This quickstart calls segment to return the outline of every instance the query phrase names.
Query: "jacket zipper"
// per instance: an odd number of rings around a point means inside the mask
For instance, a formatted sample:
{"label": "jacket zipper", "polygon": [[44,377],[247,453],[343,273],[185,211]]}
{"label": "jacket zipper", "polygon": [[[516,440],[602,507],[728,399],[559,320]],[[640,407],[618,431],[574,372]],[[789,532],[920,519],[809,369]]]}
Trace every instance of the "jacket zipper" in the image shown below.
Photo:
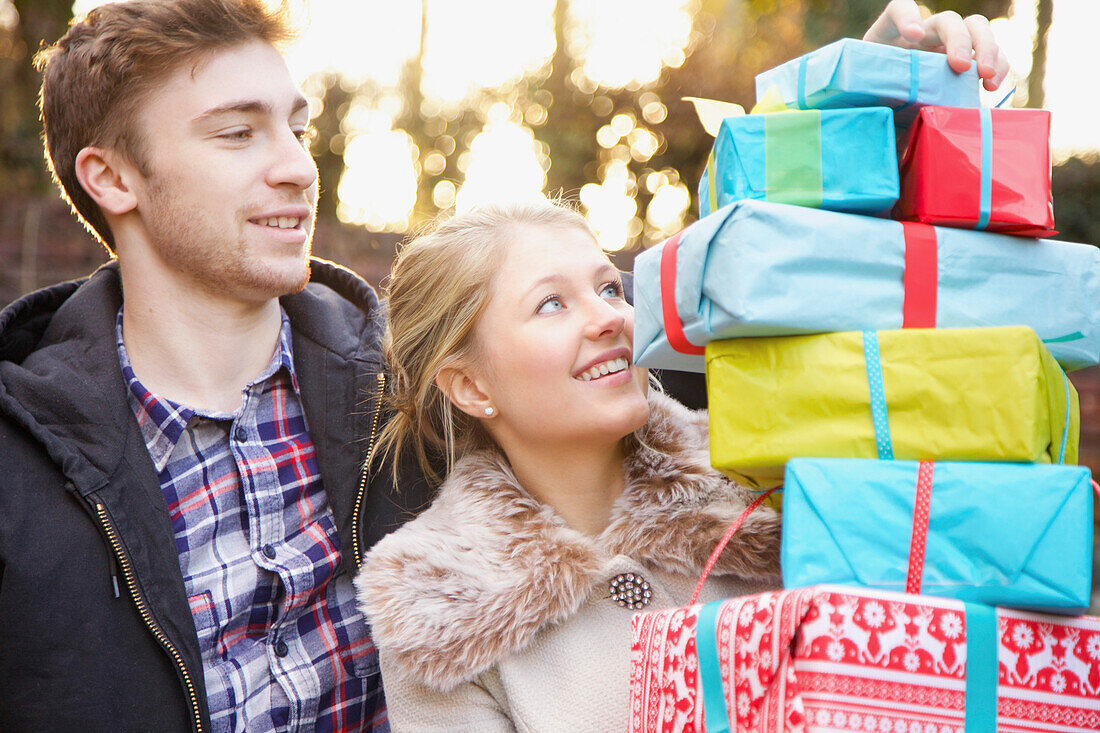
{"label": "jacket zipper", "polygon": [[365,496],[365,491],[369,480],[370,468],[374,458],[375,445],[379,420],[382,407],[382,401],[386,380],[385,372],[378,372],[377,377],[377,385],[375,398],[376,407],[373,415],[369,437],[367,455],[361,471],[360,481],[352,518],[352,544],[353,556],[356,569],[360,567],[362,559],[361,552],[360,526],[361,514]]}
{"label": "jacket zipper", "polygon": [[138,588],[136,581],[136,576],[129,558],[123,548],[118,535],[103,504],[96,502],[95,513],[106,535],[115,559],[121,569],[125,584],[138,610],[143,622],[172,660],[184,682],[192,715],[193,731],[199,733],[203,731],[200,708],[194,683],[180,653],[153,617],[145,598]]}

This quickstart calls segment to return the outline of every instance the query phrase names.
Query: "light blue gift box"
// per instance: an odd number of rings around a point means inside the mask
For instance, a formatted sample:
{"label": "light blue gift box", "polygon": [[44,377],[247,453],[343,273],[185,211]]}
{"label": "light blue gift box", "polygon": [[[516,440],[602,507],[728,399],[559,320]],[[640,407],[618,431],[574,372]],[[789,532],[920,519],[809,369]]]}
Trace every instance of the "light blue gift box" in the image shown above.
{"label": "light blue gift box", "polygon": [[756,75],[756,98],[761,100],[770,86],[777,86],[786,106],[801,109],[819,109],[876,106],[885,106],[895,109],[897,125],[905,128],[914,120],[920,107],[930,105],[969,107],[979,107],[979,80],[975,63],[966,72],[958,73],[951,70],[945,54],[913,50],[852,39],[843,39]]}
{"label": "light blue gift box", "polygon": [[[1086,612],[1090,602],[1093,539],[1093,491],[1088,468],[1079,466],[949,462],[935,462],[933,466],[922,566],[916,565],[920,594],[948,597],[969,602],[1025,608],[1076,615]],[[893,591],[906,591],[914,522],[914,510],[919,464],[914,461],[800,458],[789,461],[785,472],[781,556],[784,587],[793,588],[820,583],[836,583]]]}
{"label": "light blue gift box", "polygon": [[871,107],[858,109],[790,111],[732,117],[723,120],[699,187],[699,206],[702,217],[720,207],[741,199],[765,200],[839,211],[868,214],[888,213],[899,196],[899,178],[893,114],[887,107]]}
{"label": "light blue gift box", "polygon": [[[702,349],[678,350],[671,347],[665,329],[662,297],[667,294],[688,343],[698,348],[715,339],[902,328],[906,291],[906,241],[902,222],[754,200],[741,200],[699,220],[678,235],[672,278],[661,279],[662,258],[675,238],[641,253],[634,262],[635,361],[639,366],[705,372]],[[1064,369],[1079,369],[1100,362],[1100,249],[1087,245],[917,224],[935,233],[935,281],[909,285],[935,288],[934,326],[942,328],[1026,325],[1034,330]]]}

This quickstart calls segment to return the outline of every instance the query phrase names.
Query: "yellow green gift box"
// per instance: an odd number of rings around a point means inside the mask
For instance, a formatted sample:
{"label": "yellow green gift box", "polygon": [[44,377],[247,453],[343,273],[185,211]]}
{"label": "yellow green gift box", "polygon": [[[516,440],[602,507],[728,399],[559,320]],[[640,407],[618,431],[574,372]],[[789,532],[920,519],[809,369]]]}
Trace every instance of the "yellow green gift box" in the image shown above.
{"label": "yellow green gift box", "polygon": [[806,336],[745,338],[709,342],[705,350],[712,464],[718,469],[752,486],[767,487],[781,483],[785,462],[792,457],[820,457],[1054,463],[1076,464],[1079,438],[1079,408],[1076,390],[1031,328],[1019,326],[992,328],[920,329],[832,333]]}

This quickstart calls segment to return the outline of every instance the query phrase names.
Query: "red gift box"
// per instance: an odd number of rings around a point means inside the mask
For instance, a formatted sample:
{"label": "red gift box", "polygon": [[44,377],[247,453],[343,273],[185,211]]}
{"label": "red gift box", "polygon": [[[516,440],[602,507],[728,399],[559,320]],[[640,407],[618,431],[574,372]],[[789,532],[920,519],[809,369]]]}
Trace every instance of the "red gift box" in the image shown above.
{"label": "red gift box", "polygon": [[[968,667],[974,676],[986,669],[989,720],[983,725],[971,724],[973,730],[992,731],[994,714],[998,733],[1049,731],[1068,733],[1100,730],[1100,618],[1052,616],[999,608],[980,610],[955,600],[835,586],[818,586],[729,599],[716,608],[717,667],[730,730],[764,732],[963,733],[968,721],[967,701],[982,681],[967,682]],[[696,628],[704,605],[637,614],[633,622],[630,732],[699,732],[706,731],[699,656],[696,647]],[[974,659],[968,661],[968,635],[973,639]],[[980,654],[984,623],[988,649]]]}
{"label": "red gift box", "polygon": [[1051,169],[1049,147],[1050,114],[1047,110],[944,107],[923,107],[913,127],[901,160],[900,197],[894,211],[896,218],[952,227],[973,228],[1031,237],[1055,235],[1050,185]]}

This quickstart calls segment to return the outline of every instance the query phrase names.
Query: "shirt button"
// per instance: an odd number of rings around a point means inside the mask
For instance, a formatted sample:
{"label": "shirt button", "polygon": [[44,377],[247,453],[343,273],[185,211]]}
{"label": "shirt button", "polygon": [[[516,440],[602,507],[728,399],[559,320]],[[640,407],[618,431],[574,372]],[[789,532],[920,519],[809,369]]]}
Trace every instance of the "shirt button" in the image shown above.
{"label": "shirt button", "polygon": [[235,431],[235,436],[236,440],[243,442],[247,437],[247,431],[242,427],[237,427]]}
{"label": "shirt button", "polygon": [[276,549],[270,544],[265,544],[262,549],[264,556],[271,560],[275,559],[277,554]]}
{"label": "shirt button", "polygon": [[289,652],[288,645],[281,639],[275,643],[274,647],[274,651],[277,656],[281,658],[286,657]]}

